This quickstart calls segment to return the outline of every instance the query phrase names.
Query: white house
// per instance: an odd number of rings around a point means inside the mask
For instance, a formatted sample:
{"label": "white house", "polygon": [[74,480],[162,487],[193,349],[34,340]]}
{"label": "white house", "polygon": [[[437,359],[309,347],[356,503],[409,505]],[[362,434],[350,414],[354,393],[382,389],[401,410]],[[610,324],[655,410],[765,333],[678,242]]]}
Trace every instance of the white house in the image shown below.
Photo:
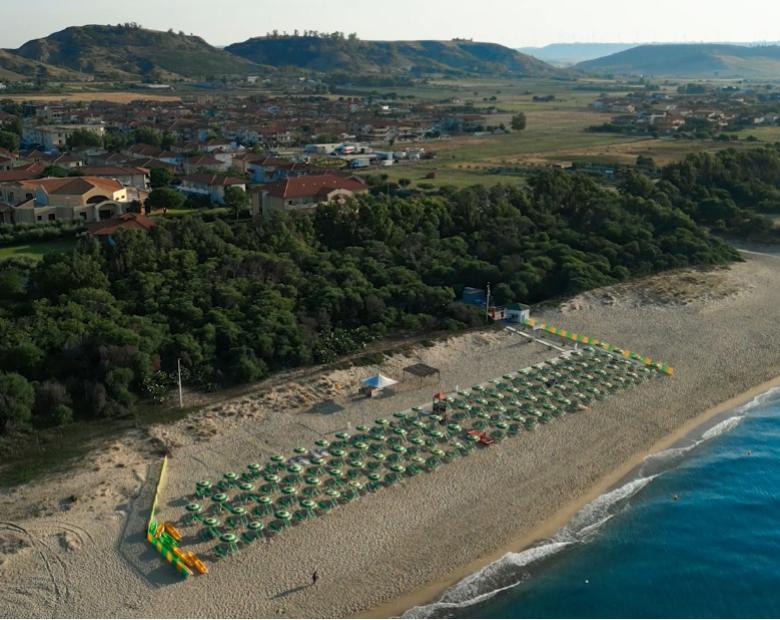
{"label": "white house", "polygon": [[208,197],[213,203],[224,204],[225,200],[225,192],[228,187],[237,187],[246,192],[246,182],[240,178],[221,175],[203,174],[193,174],[182,177],[179,191],[187,194]]}

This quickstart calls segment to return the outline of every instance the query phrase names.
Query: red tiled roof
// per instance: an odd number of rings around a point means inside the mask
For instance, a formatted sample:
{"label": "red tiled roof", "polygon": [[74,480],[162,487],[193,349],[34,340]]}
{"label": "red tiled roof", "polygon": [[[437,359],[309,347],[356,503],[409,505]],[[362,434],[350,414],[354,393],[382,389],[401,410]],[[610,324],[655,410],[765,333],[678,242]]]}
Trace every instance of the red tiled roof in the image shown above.
{"label": "red tiled roof", "polygon": [[185,163],[189,165],[224,165],[224,162],[210,155],[200,155],[187,159]]}
{"label": "red tiled roof", "polygon": [[42,174],[46,167],[44,165],[37,163],[36,163],[18,167],[7,171],[0,171],[0,182],[9,182],[30,180],[38,177]]}
{"label": "red tiled roof", "polygon": [[143,168],[135,167],[109,166],[88,166],[77,168],[77,170],[87,176],[101,176],[124,175],[138,175],[145,174],[149,171]]}
{"label": "red tiled roof", "polygon": [[354,177],[345,177],[332,174],[291,177],[275,183],[270,184],[265,188],[269,195],[285,199],[321,196],[331,191],[339,189],[355,192],[362,192],[367,190],[366,184]]}
{"label": "red tiled roof", "polygon": [[120,230],[141,230],[148,231],[156,225],[156,222],[142,214],[136,213],[127,213],[120,216],[98,222],[92,222],[87,224],[87,228],[89,233],[95,236],[108,236],[113,234]]}
{"label": "red tiled roof", "polygon": [[199,184],[211,186],[224,186],[242,185],[246,183],[244,179],[222,175],[201,174],[185,175],[181,177],[182,182],[188,182],[194,184]]}
{"label": "red tiled roof", "polygon": [[115,180],[98,177],[67,177],[63,178],[49,178],[25,181],[24,184],[31,187],[42,187],[46,193],[52,195],[82,195],[96,188],[102,189],[113,192],[123,190],[122,184]]}

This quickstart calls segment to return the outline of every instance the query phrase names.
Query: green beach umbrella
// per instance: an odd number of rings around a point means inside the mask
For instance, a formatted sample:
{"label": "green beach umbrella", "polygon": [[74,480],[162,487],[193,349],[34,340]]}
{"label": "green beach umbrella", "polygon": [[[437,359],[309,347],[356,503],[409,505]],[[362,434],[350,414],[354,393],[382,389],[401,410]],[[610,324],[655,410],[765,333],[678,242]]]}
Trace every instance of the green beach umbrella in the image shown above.
{"label": "green beach umbrella", "polygon": [[196,494],[195,494],[198,499],[202,499],[210,495],[212,489],[212,485],[211,481],[207,480],[203,480],[196,483]]}
{"label": "green beach umbrella", "polygon": [[241,523],[247,523],[247,513],[246,508],[240,506],[238,507],[233,507],[231,510],[231,516],[227,520],[230,525],[235,528]]}
{"label": "green beach umbrella", "polygon": [[211,539],[219,537],[221,534],[220,528],[221,524],[219,520],[213,517],[208,517],[203,522],[205,527],[202,533],[202,538],[207,539]]}
{"label": "green beach umbrella", "polygon": [[217,512],[221,512],[227,509],[228,496],[224,493],[219,492],[213,495],[211,499],[213,503],[212,506],[212,511]]}
{"label": "green beach umbrella", "polygon": [[261,536],[264,529],[264,524],[259,521],[251,521],[247,526],[247,532],[241,537],[247,542],[253,542]]}
{"label": "green beach umbrella", "polygon": [[183,519],[184,523],[188,524],[197,521],[202,520],[201,514],[203,509],[201,505],[195,502],[187,504],[185,508],[187,512]]}

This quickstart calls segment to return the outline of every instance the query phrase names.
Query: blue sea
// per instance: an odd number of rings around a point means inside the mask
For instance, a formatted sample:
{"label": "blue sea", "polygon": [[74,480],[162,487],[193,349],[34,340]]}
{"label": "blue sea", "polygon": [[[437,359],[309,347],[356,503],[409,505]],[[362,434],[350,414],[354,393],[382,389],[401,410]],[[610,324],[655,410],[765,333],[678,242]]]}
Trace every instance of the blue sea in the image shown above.
{"label": "blue sea", "polygon": [[583,508],[571,522],[551,539],[523,552],[511,553],[451,587],[438,602],[409,610],[404,617],[507,618],[609,618],[636,617],[682,618],[780,617],[780,392],[773,391],[759,397],[687,444],[649,457],[632,479]]}

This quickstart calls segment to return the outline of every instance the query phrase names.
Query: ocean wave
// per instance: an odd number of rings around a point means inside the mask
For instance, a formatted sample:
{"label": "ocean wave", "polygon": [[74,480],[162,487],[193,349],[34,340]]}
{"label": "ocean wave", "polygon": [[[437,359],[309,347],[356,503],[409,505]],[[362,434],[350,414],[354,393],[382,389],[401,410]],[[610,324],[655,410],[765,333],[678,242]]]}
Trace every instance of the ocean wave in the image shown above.
{"label": "ocean wave", "polygon": [[550,539],[519,553],[510,553],[463,579],[445,591],[438,601],[425,605],[414,607],[403,614],[402,618],[430,618],[446,616],[448,611],[466,608],[484,601],[523,582],[529,574],[523,569],[534,563],[549,557],[575,544],[587,541],[625,505],[629,499],[663,472],[673,467],[691,451],[703,443],[732,430],[753,410],[780,399],[780,388],[773,388],[734,410],[735,414],[706,430],[700,438],[685,446],[671,448],[646,457],[638,471],[638,477],[600,496],[578,511],[567,524]]}
{"label": "ocean wave", "polygon": [[744,415],[733,416],[720,422],[704,432],[701,439],[697,444],[697,445],[705,441],[710,440],[716,437],[732,430],[746,417]]}
{"label": "ocean wave", "polygon": [[780,399],[780,387],[775,387],[768,390],[768,391],[758,395],[749,402],[736,409],[736,412],[741,413],[746,413],[757,408],[763,407],[772,402]]}
{"label": "ocean wave", "polygon": [[[731,416],[708,429],[697,439],[686,445],[667,449],[647,456],[640,467],[639,472],[640,476],[657,475],[674,467],[680,462],[693,450],[702,444],[734,429],[745,417],[746,412],[739,415]],[[741,408],[734,411],[740,412]]]}
{"label": "ocean wave", "polygon": [[432,618],[444,615],[450,610],[466,608],[484,601],[523,582],[528,576],[524,568],[543,559],[547,558],[572,545],[586,540],[614,515],[614,509],[620,505],[649,483],[656,476],[649,476],[632,480],[622,486],[600,496],[578,511],[570,521],[549,540],[518,553],[508,553],[498,560],[463,579],[444,592],[438,601],[425,605],[412,608],[403,614],[402,618]]}
{"label": "ocean wave", "polygon": [[556,553],[573,543],[570,542],[554,542],[550,541],[517,553],[508,553],[498,560],[473,573],[450,588],[436,602],[412,608],[403,614],[401,618],[432,618],[453,609],[468,607],[482,602],[521,583],[526,578],[519,569]]}

